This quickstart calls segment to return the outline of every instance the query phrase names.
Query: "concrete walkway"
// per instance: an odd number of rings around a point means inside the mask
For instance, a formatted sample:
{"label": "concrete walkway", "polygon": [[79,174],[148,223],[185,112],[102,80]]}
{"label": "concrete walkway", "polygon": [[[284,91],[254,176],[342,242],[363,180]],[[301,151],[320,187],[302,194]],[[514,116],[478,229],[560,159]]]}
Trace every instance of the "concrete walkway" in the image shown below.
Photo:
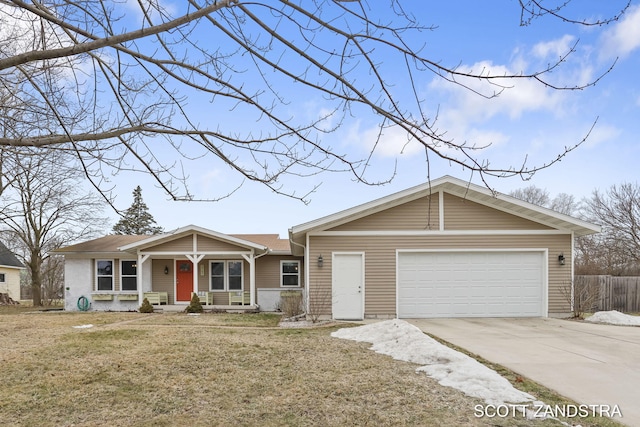
{"label": "concrete walkway", "polygon": [[405,319],[426,332],[512,370],[541,384],[581,404],[618,406],[623,417],[615,420],[631,426],[640,426],[640,327],[630,327],[592,324],[584,322],[545,318],[504,319]]}

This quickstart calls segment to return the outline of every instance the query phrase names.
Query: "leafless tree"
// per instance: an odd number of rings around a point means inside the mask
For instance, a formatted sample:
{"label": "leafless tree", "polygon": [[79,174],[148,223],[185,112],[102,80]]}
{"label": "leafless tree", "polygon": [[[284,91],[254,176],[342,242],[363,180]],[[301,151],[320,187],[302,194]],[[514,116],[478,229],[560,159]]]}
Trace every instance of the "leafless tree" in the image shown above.
{"label": "leafless tree", "polygon": [[574,281],[565,283],[560,287],[560,293],[570,306],[573,318],[583,318],[585,313],[593,312],[597,309],[598,301],[600,297],[600,290],[599,285],[590,283],[587,281]]}
{"label": "leafless tree", "polygon": [[0,198],[0,226],[3,234],[14,251],[22,260],[26,267],[31,286],[33,302],[35,306],[41,305],[43,285],[48,293],[44,295],[50,301],[59,290],[60,282],[54,283],[60,276],[60,264],[50,259],[50,251],[63,245],[93,236],[105,223],[105,219],[99,216],[105,204],[103,200],[82,190],[79,180],[82,176],[81,172],[68,161],[68,154],[56,150],[46,155],[36,153],[38,149],[24,148],[10,156],[4,153],[3,164],[12,172],[12,178]]}
{"label": "leafless tree", "polygon": [[[1,147],[37,147],[70,151],[79,159],[83,171],[102,195],[109,194],[109,174],[124,170],[136,170],[151,174],[162,188],[175,199],[193,200],[196,196],[189,191],[185,163],[198,159],[226,165],[246,180],[261,182],[278,193],[305,200],[308,193],[299,194],[282,185],[287,176],[309,176],[325,171],[349,171],[358,181],[373,184],[386,181],[394,176],[370,176],[368,167],[383,135],[391,128],[400,129],[408,140],[422,144],[428,156],[439,158],[485,176],[529,176],[556,162],[582,142],[577,141],[551,156],[546,164],[528,165],[525,158],[515,165],[493,165],[481,156],[484,146],[450,139],[437,122],[437,104],[427,104],[416,82],[435,77],[471,90],[481,97],[494,98],[510,88],[515,80],[530,80],[550,89],[575,90],[595,84],[608,70],[586,85],[558,84],[550,76],[575,51],[575,45],[555,62],[534,71],[519,70],[507,75],[486,69],[470,70],[427,57],[424,34],[436,28],[418,23],[410,9],[424,4],[391,0],[383,4],[342,0],[291,1],[193,0],[165,6],[160,0],[132,1],[50,1],[0,0],[0,95],[3,100],[0,122],[9,123],[11,131],[0,136]],[[378,132],[369,154],[353,159],[323,137],[352,122],[353,117],[369,117],[376,120]],[[603,25],[620,17],[630,5],[625,0],[610,18],[590,22],[565,15],[568,0],[551,7],[538,1],[520,1],[522,25],[544,15],[581,25]],[[322,99],[321,113],[305,114],[294,100]],[[203,112],[198,100],[211,101],[211,111]]]}
{"label": "leafless tree", "polygon": [[565,193],[558,193],[552,200],[549,206],[554,211],[567,215],[572,216],[576,216],[579,212],[581,207],[580,203],[576,201],[575,196]]}
{"label": "leafless tree", "polygon": [[580,208],[580,203],[576,202],[575,197],[566,193],[558,193],[552,200],[547,189],[539,188],[531,184],[530,186],[510,192],[509,195],[516,198],[539,206],[548,208],[560,213],[571,216],[578,216]]}
{"label": "leafless tree", "polygon": [[515,190],[510,193],[511,196],[516,198],[539,206],[546,207],[549,205],[550,197],[548,191],[544,189],[539,188],[531,184],[530,186],[520,189]]}
{"label": "leafless tree", "polygon": [[599,274],[625,275],[637,270],[640,265],[640,185],[629,183],[624,183],[619,185],[613,185],[605,192],[598,190],[593,191],[591,198],[586,200],[584,210],[585,218],[601,225],[603,230],[600,234],[585,242],[582,246],[578,246],[580,258],[586,267],[600,266]]}

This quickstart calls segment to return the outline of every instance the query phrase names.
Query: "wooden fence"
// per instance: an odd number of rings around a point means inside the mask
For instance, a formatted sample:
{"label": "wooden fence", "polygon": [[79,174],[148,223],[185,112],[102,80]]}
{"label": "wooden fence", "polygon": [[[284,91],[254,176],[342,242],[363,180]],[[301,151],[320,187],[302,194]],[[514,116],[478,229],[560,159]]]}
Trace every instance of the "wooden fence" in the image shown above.
{"label": "wooden fence", "polygon": [[605,311],[616,310],[622,312],[640,312],[640,276],[625,276],[592,275],[594,276],[574,276],[574,283],[576,287],[586,287],[598,289],[598,297],[595,302],[595,309],[599,311]]}

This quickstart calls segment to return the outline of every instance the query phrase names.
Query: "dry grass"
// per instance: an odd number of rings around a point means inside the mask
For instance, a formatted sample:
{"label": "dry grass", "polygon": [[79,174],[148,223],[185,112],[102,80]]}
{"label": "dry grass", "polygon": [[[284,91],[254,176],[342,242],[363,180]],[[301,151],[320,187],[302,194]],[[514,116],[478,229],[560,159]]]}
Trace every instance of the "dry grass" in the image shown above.
{"label": "dry grass", "polygon": [[[189,316],[182,314],[96,313],[46,313],[28,314],[0,309],[0,364],[2,368],[0,394],[0,425],[41,426],[170,426],[179,425],[202,426],[256,425],[267,426],[334,426],[357,425],[383,426],[410,425],[448,426],[455,425],[544,426],[558,423],[508,418],[479,419],[474,417],[474,405],[481,403],[415,372],[416,366],[374,353],[364,344],[331,338],[329,333],[336,328],[294,329],[273,328],[274,317],[266,315],[215,315]],[[71,326],[94,324],[90,329],[75,329]]]}

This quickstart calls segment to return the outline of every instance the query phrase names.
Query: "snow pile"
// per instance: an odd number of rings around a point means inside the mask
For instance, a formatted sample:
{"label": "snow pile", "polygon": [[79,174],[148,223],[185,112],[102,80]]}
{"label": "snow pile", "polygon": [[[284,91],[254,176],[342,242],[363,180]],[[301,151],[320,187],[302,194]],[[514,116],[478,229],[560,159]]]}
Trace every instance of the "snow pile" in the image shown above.
{"label": "snow pile", "polygon": [[640,316],[632,316],[621,313],[615,310],[610,311],[603,311],[594,313],[593,315],[585,319],[586,322],[599,323],[610,324],[615,325],[636,326],[640,326]]}
{"label": "snow pile", "polygon": [[483,399],[487,404],[500,405],[510,403],[534,403],[535,399],[532,395],[515,389],[508,381],[493,370],[478,362],[474,359],[439,343],[425,334],[417,327],[401,320],[395,319],[352,328],[345,328],[332,333],[333,337],[373,343],[371,349],[379,353],[391,356],[395,359],[424,365],[417,369],[437,380],[441,385],[458,389],[470,396]]}
{"label": "snow pile", "polygon": [[84,324],[86,325],[73,326],[73,328],[80,329],[91,328],[94,326],[91,324]]}

